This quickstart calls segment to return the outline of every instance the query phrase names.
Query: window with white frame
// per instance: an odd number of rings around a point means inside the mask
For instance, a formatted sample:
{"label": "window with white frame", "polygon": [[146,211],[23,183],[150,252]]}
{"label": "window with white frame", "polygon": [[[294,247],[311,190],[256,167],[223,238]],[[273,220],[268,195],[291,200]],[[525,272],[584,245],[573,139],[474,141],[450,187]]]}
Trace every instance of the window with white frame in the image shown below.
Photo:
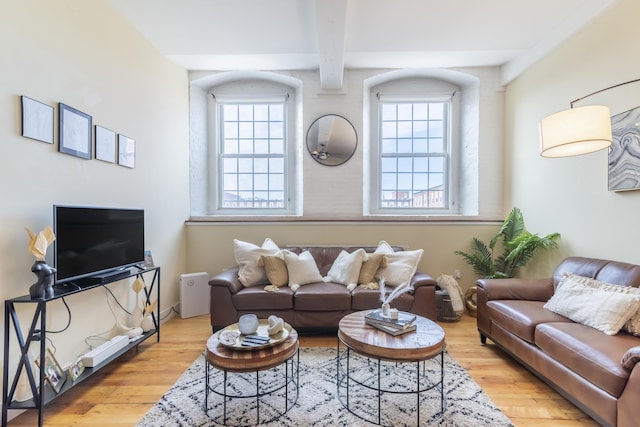
{"label": "window with white frame", "polygon": [[220,135],[219,174],[219,206],[223,209],[272,209],[281,210],[286,208],[285,126],[285,115],[284,102],[270,103],[231,102],[219,104],[218,117]]}
{"label": "window with white frame", "polygon": [[455,211],[453,200],[456,195],[452,177],[457,165],[452,155],[455,151],[453,147],[452,117],[456,115],[451,93],[447,95],[436,95],[400,96],[386,95],[377,97],[377,137],[371,147],[372,161],[370,178],[372,194],[369,209],[372,214],[410,215],[447,214]]}

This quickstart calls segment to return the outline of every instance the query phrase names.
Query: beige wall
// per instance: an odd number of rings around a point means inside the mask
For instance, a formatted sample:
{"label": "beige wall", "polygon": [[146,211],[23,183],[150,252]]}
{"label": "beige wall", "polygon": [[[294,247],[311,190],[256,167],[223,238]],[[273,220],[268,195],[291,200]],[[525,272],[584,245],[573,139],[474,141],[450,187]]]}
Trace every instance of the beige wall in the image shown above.
{"label": "beige wall", "polygon": [[261,245],[267,236],[280,246],[295,245],[377,245],[380,240],[385,240],[391,244],[405,246],[409,249],[425,249],[419,266],[421,270],[428,273],[435,278],[442,274],[453,275],[456,269],[463,273],[459,283],[465,289],[471,286],[476,278],[472,270],[461,257],[454,254],[455,250],[469,251],[472,237],[477,237],[487,243],[497,230],[497,225],[489,223],[469,223],[465,224],[443,223],[431,224],[423,223],[377,223],[355,222],[299,222],[297,223],[267,223],[247,224],[231,223],[209,224],[191,223],[187,225],[187,243],[189,250],[187,266],[189,272],[198,272],[203,271],[213,275],[235,264],[233,250],[233,239],[239,239]]}
{"label": "beige wall", "polygon": [[[567,255],[591,256],[640,263],[638,215],[640,204],[640,191],[617,193],[607,191],[607,152],[603,151],[578,157],[559,159],[540,158],[537,125],[541,118],[569,107],[569,102],[597,90],[640,77],[640,57],[636,54],[640,31],[637,20],[640,15],[640,3],[636,0],[621,0],[600,18],[521,76],[508,87],[506,105],[506,139],[509,150],[507,154],[507,203],[521,207],[532,231],[556,231],[562,233],[562,249],[553,254],[557,259]],[[640,106],[640,82],[588,98],[575,105],[580,106],[601,103],[610,106],[612,115]],[[548,270],[546,264],[538,270]]]}
{"label": "beige wall", "polygon": [[[177,278],[186,268],[184,220],[188,218],[188,84],[186,71],[167,61],[103,0],[88,1],[78,0],[0,0],[0,182],[0,299],[6,299],[26,294],[36,277],[29,271],[34,259],[27,249],[26,226],[37,232],[52,222],[52,204],[63,204],[144,208],[146,215],[146,247],[152,250],[157,264],[162,266],[162,311],[178,302]],[[57,142],[53,145],[21,137],[20,95],[25,95],[55,107],[57,120],[58,102],[62,102],[92,116],[94,123],[124,134],[136,140],[136,168],[130,169],[96,160],[86,160],[57,152]],[[115,322],[108,309],[104,290],[99,289],[67,298],[72,314],[72,326],[67,332],[50,336],[56,348],[58,360],[65,366],[87,350],[84,338],[110,329]],[[49,305],[48,328],[57,329],[65,325],[68,314],[59,300]],[[110,285],[125,305],[132,303],[128,283]]]}

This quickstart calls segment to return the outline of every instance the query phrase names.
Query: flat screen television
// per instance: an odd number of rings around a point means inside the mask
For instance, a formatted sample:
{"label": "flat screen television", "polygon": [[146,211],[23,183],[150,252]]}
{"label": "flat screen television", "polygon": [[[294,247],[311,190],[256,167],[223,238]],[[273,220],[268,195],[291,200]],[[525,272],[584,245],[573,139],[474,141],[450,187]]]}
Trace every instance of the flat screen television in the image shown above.
{"label": "flat screen television", "polygon": [[144,264],[144,209],[66,206],[54,205],[54,231],[56,238],[54,242],[54,266],[56,270],[56,285],[88,278],[98,278],[117,273],[131,266]]}

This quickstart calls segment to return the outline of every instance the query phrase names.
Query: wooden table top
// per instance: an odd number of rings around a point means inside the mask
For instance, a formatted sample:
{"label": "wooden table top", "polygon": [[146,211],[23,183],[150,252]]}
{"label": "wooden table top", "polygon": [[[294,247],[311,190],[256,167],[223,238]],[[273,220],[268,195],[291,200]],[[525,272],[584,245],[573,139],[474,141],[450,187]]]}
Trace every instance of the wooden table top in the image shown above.
{"label": "wooden table top", "polygon": [[353,350],[367,357],[396,361],[418,361],[430,359],[445,350],[445,332],[437,323],[420,316],[416,316],[415,323],[417,327],[416,331],[394,336],[366,324],[364,316],[373,310],[367,310],[352,313],[342,318],[339,324],[338,336],[344,344]]}
{"label": "wooden table top", "polygon": [[296,330],[292,328],[289,335],[284,341],[270,347],[252,350],[234,350],[224,346],[219,343],[218,338],[220,331],[216,332],[207,340],[205,356],[210,363],[219,369],[234,372],[249,372],[270,369],[283,363],[296,353],[299,347],[298,334]]}

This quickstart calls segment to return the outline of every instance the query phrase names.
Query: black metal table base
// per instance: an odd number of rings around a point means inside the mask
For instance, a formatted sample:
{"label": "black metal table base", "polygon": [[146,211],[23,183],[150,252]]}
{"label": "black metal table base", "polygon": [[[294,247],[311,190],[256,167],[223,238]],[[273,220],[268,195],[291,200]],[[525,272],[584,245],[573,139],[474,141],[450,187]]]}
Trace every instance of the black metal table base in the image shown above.
{"label": "black metal table base", "polygon": [[[284,381],[267,384],[262,384],[263,388],[261,391],[260,374],[261,370],[246,372],[229,371],[225,369],[221,369],[216,367],[209,362],[205,355],[205,397],[204,410],[207,415],[209,412],[208,401],[209,393],[212,392],[223,398],[223,411],[221,424],[227,425],[227,401],[233,399],[256,399],[256,422],[254,425],[273,422],[289,411],[297,402],[299,394],[299,349],[294,354],[282,364],[268,370],[273,371],[281,370],[284,371]],[[266,396],[272,395],[284,389],[284,410],[280,411],[274,408],[274,405],[269,405],[277,414],[270,419],[265,421],[260,421],[260,399]],[[255,393],[245,393],[229,391],[229,374],[236,375],[242,375],[255,374]],[[212,369],[218,369],[223,372],[223,382],[215,385],[211,385],[210,376]],[[243,422],[243,426],[250,425]]]}
{"label": "black metal table base", "polygon": [[[414,394],[416,398],[416,425],[420,427],[421,398],[422,394],[434,390],[439,391],[440,397],[440,411],[433,414],[431,419],[437,419],[443,416],[446,408],[446,401],[444,395],[444,349],[440,354],[440,358],[435,357],[431,359],[439,364],[440,377],[433,380],[427,374],[426,361],[390,361],[363,355],[346,346],[341,350],[341,342],[338,338],[336,362],[337,366],[337,376],[336,381],[338,398],[342,405],[351,413],[364,421],[374,424],[381,425],[383,394],[409,395]],[[410,369],[407,365],[415,365],[415,370],[410,374],[415,374],[415,386],[402,389],[389,387],[383,389],[381,367],[383,363],[393,365],[397,368]],[[362,395],[355,399],[351,396],[353,387],[358,387],[361,395],[368,390],[373,391],[370,398],[377,399],[377,405],[377,419],[372,419],[362,411],[365,406],[362,401]],[[359,366],[354,367],[352,351],[359,358],[364,360],[359,361]],[[404,374],[409,375],[405,370]]]}

